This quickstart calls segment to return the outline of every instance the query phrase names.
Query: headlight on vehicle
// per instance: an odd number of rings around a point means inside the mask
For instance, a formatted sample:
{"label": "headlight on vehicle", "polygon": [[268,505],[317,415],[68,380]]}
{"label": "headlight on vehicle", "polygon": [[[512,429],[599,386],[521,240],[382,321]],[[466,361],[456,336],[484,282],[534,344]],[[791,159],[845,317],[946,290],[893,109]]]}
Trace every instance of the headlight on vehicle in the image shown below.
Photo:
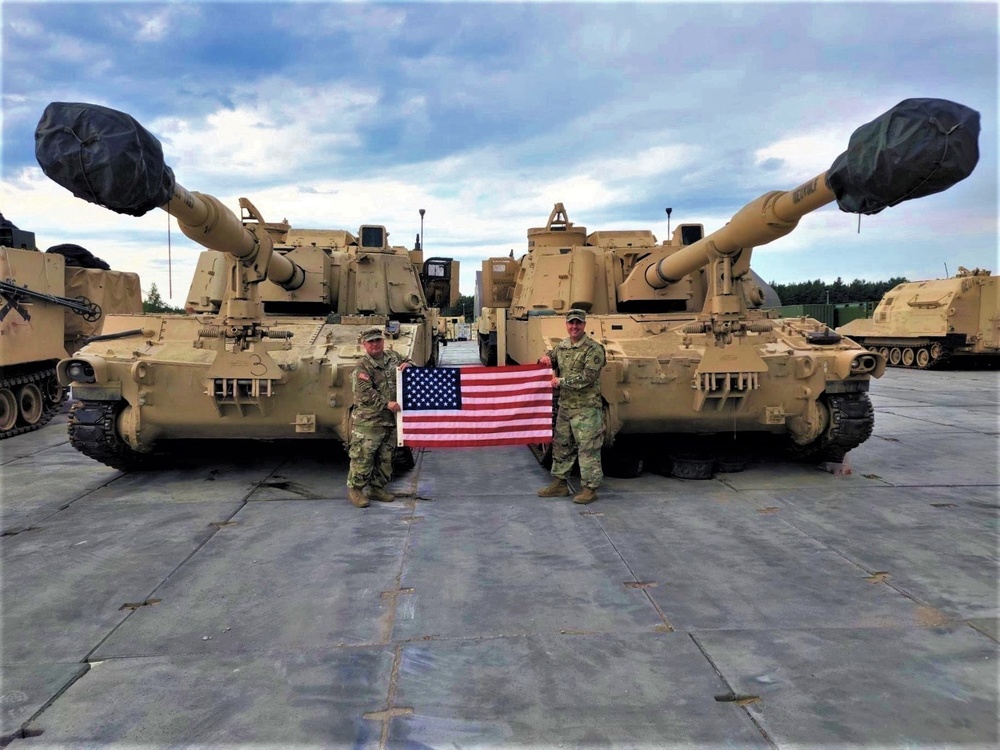
{"label": "headlight on vehicle", "polygon": [[84,360],[72,360],[66,366],[66,373],[69,379],[74,382],[85,383],[92,383],[96,382],[95,372],[93,366],[88,362]]}
{"label": "headlight on vehicle", "polygon": [[876,368],[878,363],[876,356],[867,353],[856,356],[851,363],[851,374],[865,374],[873,372]]}

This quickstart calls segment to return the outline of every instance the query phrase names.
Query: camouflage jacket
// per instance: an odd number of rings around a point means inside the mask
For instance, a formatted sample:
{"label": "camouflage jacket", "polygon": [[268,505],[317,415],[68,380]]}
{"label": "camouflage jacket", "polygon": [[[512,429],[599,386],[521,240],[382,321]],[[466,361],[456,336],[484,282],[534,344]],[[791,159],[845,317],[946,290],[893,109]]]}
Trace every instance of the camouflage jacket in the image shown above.
{"label": "camouflage jacket", "polygon": [[569,337],[563,340],[547,353],[551,360],[553,368],[560,381],[559,405],[568,408],[591,407],[602,408],[602,403],[599,378],[601,371],[607,362],[603,345],[584,334],[575,345]]}
{"label": "camouflage jacket", "polygon": [[353,416],[355,423],[368,424],[391,425],[395,424],[395,415],[387,408],[390,401],[398,401],[396,385],[396,372],[399,365],[403,362],[413,364],[410,360],[391,350],[386,349],[381,360],[376,360],[367,354],[362,357],[352,372],[351,380],[354,403]]}

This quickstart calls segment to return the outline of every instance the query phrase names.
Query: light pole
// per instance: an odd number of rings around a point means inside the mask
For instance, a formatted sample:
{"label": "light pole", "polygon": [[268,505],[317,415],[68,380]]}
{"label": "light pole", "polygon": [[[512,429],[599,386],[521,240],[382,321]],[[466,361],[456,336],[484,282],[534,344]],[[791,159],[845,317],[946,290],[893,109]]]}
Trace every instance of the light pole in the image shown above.
{"label": "light pole", "polygon": [[421,250],[425,249],[424,248],[424,230],[423,225],[425,212],[424,208],[419,209],[420,221],[420,242]]}
{"label": "light pole", "polygon": [[672,211],[672,207],[666,207],[665,210],[668,220],[668,236],[667,238],[669,241],[670,237],[670,219]]}

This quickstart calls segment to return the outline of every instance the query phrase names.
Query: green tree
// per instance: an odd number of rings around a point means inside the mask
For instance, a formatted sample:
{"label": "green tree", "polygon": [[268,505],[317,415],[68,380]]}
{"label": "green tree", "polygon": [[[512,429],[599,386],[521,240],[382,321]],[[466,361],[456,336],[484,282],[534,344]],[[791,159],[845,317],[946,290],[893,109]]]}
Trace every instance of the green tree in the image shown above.
{"label": "green tree", "polygon": [[871,281],[856,279],[848,284],[838,277],[833,283],[827,284],[818,279],[810,281],[781,284],[771,281],[771,286],[778,295],[782,305],[817,304],[828,303],[833,304],[871,302],[878,303],[887,291],[908,280],[902,277],[893,277],[886,281]]}
{"label": "green tree", "polygon": [[463,316],[464,322],[474,322],[476,314],[473,308],[474,304],[474,298],[470,295],[460,295],[458,302],[455,306],[449,307],[442,310],[441,315],[447,317]]}
{"label": "green tree", "polygon": [[163,300],[156,284],[152,283],[143,302],[143,313],[180,313],[184,310],[166,304]]}

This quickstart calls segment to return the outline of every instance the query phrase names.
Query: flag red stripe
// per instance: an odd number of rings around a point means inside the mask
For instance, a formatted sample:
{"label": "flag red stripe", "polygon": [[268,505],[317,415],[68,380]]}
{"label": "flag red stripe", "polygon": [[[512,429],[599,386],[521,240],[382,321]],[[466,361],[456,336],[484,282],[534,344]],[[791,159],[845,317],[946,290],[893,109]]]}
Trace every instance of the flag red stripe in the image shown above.
{"label": "flag red stripe", "polygon": [[[550,399],[552,398],[551,387],[547,384],[543,387],[519,388],[503,388],[502,393],[507,396],[522,395],[535,395],[546,396]],[[497,385],[487,386],[463,386],[461,392],[463,400],[469,396],[492,395],[497,395],[501,390]]]}
{"label": "flag red stripe", "polygon": [[405,445],[418,448],[422,447],[431,448],[470,448],[515,445],[548,444],[552,442],[551,436],[546,438],[529,437],[525,438],[506,438],[477,441],[473,443],[466,440],[428,441],[420,439],[407,439]]}
{"label": "flag red stripe", "polygon": [[552,421],[552,411],[528,413],[511,411],[511,413],[496,415],[485,419],[481,416],[455,412],[415,412],[403,415],[403,423],[407,426],[411,425],[418,426],[422,424],[451,423],[464,423],[476,425],[480,425],[485,422],[492,423],[498,423],[529,420],[536,422]]}
{"label": "flag red stripe", "polygon": [[549,372],[550,368],[541,365],[534,364],[530,365],[509,365],[501,367],[477,366],[465,366],[461,367],[461,374],[463,378],[469,375],[475,376],[488,375],[494,378],[506,377],[518,373],[540,373]]}

